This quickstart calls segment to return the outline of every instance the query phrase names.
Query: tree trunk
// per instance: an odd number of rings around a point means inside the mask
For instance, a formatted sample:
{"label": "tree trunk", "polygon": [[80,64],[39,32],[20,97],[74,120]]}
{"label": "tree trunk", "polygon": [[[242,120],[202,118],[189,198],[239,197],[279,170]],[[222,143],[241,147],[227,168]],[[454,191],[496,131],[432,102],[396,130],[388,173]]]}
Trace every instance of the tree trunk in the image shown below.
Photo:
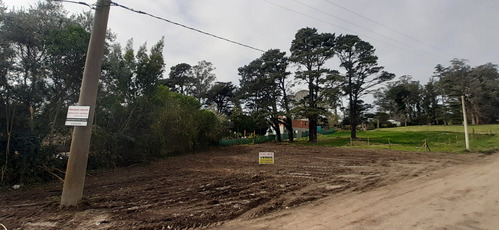
{"label": "tree trunk", "polygon": [[287,117],[284,126],[285,124],[286,130],[287,128],[289,142],[293,142],[294,140],[294,135],[293,126],[293,122],[291,117]]}
{"label": "tree trunk", "polygon": [[309,142],[317,142],[317,119],[315,118],[311,118],[313,119],[309,119]]}
{"label": "tree trunk", "polygon": [[281,139],[281,134],[279,125],[279,121],[277,119],[273,119],[273,125],[272,125],[276,133],[276,140],[279,142],[283,141]]}
{"label": "tree trunk", "polygon": [[12,110],[12,114],[10,114],[9,108],[9,103],[7,99],[5,105],[6,106],[5,111],[6,109],[6,123],[7,139],[5,155],[5,164],[2,168],[1,183],[2,185],[4,180],[4,175],[8,167],[8,158],[10,154],[10,146],[14,120],[15,114],[16,106],[14,103]]}
{"label": "tree trunk", "polygon": [[8,132],[7,135],[7,140],[5,156],[5,164],[6,165],[2,166],[1,175],[0,185],[3,185],[5,173],[8,167],[8,159],[10,151],[11,136],[11,132]]}
{"label": "tree trunk", "polygon": [[53,120],[51,125],[49,134],[53,134],[56,133],[56,125],[59,113],[59,109],[55,109],[55,112]]}
{"label": "tree trunk", "polygon": [[283,92],[284,108],[285,106],[286,118],[284,124],[285,128],[287,129],[289,142],[293,142],[294,140],[293,125],[293,121],[290,115],[290,111],[289,104],[288,96],[285,89],[284,82],[282,85]]}
{"label": "tree trunk", "polygon": [[357,118],[357,111],[356,104],[356,100],[351,94],[350,99],[350,108],[349,113],[350,117],[351,133],[351,137],[352,139],[357,138],[356,134]]}
{"label": "tree trunk", "polygon": [[34,132],[34,110],[33,105],[30,104],[29,110],[30,112],[30,128],[31,132]]}
{"label": "tree trunk", "polygon": [[271,117],[272,124],[275,130],[277,137],[277,141],[280,142],[282,141],[281,137],[280,122],[278,114],[278,110],[276,102],[277,100],[277,98],[273,98],[272,109],[272,119]]}
{"label": "tree trunk", "polygon": [[356,126],[353,122],[352,120],[354,119],[351,119],[351,128],[350,126],[351,134],[351,138],[353,139],[357,138],[356,133]]}

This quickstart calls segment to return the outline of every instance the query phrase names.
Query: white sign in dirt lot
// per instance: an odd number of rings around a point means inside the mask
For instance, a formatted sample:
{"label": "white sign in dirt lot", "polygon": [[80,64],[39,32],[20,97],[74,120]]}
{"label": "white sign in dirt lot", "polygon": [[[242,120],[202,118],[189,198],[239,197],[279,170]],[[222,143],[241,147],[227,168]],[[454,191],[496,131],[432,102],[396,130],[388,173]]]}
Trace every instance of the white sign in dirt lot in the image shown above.
{"label": "white sign in dirt lot", "polygon": [[259,164],[274,164],[274,152],[259,152]]}
{"label": "white sign in dirt lot", "polygon": [[66,119],[65,125],[68,126],[87,126],[90,109],[90,106],[69,106]]}

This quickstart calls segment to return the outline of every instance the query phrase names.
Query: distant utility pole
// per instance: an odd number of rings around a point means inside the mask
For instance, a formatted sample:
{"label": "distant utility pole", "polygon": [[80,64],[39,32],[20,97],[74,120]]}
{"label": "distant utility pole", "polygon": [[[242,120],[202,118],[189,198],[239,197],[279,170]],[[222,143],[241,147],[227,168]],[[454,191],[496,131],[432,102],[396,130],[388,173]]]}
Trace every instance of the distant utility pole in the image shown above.
{"label": "distant utility pole", "polygon": [[97,97],[98,83],[101,70],[104,46],[111,0],[98,0],[96,6],[94,22],[89,43],[84,71],[82,81],[78,105],[81,106],[90,106],[90,109],[87,126],[75,126],[73,132],[69,156],[62,194],[61,205],[69,206],[70,205],[76,205],[78,201],[82,198],[89,151],[92,128],[96,102]]}
{"label": "distant utility pole", "polygon": [[469,150],[470,150],[468,134],[467,123],[466,111],[465,107],[465,103],[464,96],[461,96],[462,108],[463,112],[463,116],[464,122],[463,120],[465,132],[465,137],[466,149]]}

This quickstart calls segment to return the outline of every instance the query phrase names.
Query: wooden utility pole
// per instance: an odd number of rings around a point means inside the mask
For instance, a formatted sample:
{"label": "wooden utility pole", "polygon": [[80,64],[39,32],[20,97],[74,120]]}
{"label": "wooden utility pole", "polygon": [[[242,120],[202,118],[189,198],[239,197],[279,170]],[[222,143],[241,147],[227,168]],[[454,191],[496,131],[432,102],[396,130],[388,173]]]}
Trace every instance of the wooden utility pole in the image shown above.
{"label": "wooden utility pole", "polygon": [[464,96],[461,96],[462,108],[463,112],[463,116],[464,122],[463,120],[465,132],[465,137],[466,149],[469,150],[470,150],[469,141],[468,133],[467,122],[466,111],[465,107],[465,103]]}
{"label": "wooden utility pole", "polygon": [[61,201],[61,205],[69,206],[70,205],[76,205],[83,195],[83,190],[87,165],[89,149],[97,95],[98,85],[102,62],[108,19],[111,0],[98,0],[96,6],[94,22],[89,43],[84,71],[82,81],[78,105],[81,106],[90,106],[90,109],[87,126],[75,126],[73,132],[69,158],[68,160]]}

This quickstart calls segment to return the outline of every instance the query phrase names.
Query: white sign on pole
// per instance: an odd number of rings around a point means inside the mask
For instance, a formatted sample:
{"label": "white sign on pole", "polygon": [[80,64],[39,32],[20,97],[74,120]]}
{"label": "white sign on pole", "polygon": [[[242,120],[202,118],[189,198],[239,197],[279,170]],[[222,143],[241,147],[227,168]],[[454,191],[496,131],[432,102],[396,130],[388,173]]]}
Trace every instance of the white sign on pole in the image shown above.
{"label": "white sign on pole", "polygon": [[89,114],[90,110],[90,106],[69,106],[66,119],[65,125],[68,126],[87,126],[88,122]]}

